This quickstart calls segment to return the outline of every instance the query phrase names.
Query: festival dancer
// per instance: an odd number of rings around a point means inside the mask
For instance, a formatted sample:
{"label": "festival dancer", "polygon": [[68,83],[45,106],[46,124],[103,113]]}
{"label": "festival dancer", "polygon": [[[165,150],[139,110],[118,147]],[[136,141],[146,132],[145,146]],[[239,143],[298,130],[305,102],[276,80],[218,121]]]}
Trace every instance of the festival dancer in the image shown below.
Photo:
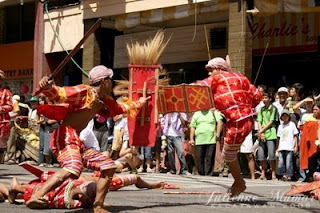
{"label": "festival dancer", "polygon": [[262,95],[260,91],[253,86],[245,76],[239,73],[232,72],[231,69],[230,64],[222,58],[217,57],[210,60],[206,66],[206,68],[211,74],[209,77],[201,81],[196,82],[195,84],[206,85],[211,87],[216,109],[220,111],[227,118],[223,149],[222,154],[229,167],[230,171],[234,178],[234,183],[228,191],[228,196],[232,197],[236,196],[245,191],[246,187],[245,182],[241,176],[239,163],[237,160],[237,154],[243,141],[252,130],[253,120],[252,116],[254,115],[252,108],[259,104],[262,99]]}
{"label": "festival dancer", "polygon": [[42,78],[39,84],[42,93],[48,97],[55,104],[51,105],[42,105],[37,108],[39,113],[51,119],[62,121],[60,126],[52,132],[51,143],[51,148],[53,153],[57,158],[62,169],[54,174],[37,192],[35,192],[27,203],[28,208],[42,208],[45,203],[41,200],[44,195],[63,183],[67,178],[79,178],[84,164],[87,168],[102,172],[97,184],[97,191],[93,207],[94,212],[107,212],[103,207],[104,200],[116,167],[115,163],[108,157],[95,150],[85,147],[78,134],[86,127],[88,122],[97,114],[107,117],[112,117],[118,114],[122,114],[126,111],[130,111],[129,114],[132,114],[144,104],[148,98],[141,98],[136,102],[129,102],[129,104],[122,103],[121,107],[111,96],[113,71],[104,66],[100,65],[93,68],[89,73],[90,86],[86,85],[80,85],[72,87],[60,87],[53,85],[53,81],[47,77]]}
{"label": "festival dancer", "polygon": [[3,71],[1,69],[0,71],[0,163],[4,162],[3,161],[4,156],[4,152],[7,148],[7,142],[9,138],[10,130],[10,118],[9,111],[10,113],[13,109],[12,96],[11,92],[7,89],[2,86],[4,86],[3,81],[5,79],[5,75]]}

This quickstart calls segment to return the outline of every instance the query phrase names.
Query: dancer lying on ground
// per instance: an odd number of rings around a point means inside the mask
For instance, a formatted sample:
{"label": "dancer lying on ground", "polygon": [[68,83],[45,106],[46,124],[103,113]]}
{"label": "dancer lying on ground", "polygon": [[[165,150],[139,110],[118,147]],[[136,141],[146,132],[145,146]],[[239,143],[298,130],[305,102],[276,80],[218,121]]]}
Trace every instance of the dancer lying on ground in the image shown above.
{"label": "dancer lying on ground", "polygon": [[[137,174],[137,168],[140,167],[144,157],[142,154],[140,154],[137,148],[138,147],[129,147],[131,148],[122,149],[119,154],[120,158],[119,158],[115,161],[116,167],[117,165],[116,172],[120,172],[125,169],[127,168],[132,171],[130,172],[133,174]],[[103,154],[108,154],[105,152],[103,152]]]}
{"label": "dancer lying on ground", "polygon": [[[47,193],[42,199],[43,204],[42,208],[57,208],[61,209],[80,208],[87,208],[92,207],[96,194],[96,186],[101,174],[99,171],[92,174],[83,174],[76,180],[68,179],[55,189]],[[49,178],[53,176],[55,172],[51,171],[48,171],[43,173],[39,179],[26,183],[20,184],[14,176],[8,188],[5,184],[0,184],[0,192],[4,192],[3,197],[8,199],[10,203],[14,203],[19,194],[23,194],[23,198],[25,202],[28,202],[33,194],[39,190]],[[135,174],[128,175],[114,175],[110,184],[110,191],[114,191],[127,186],[134,185],[138,188],[143,188],[152,189],[163,188],[165,184],[164,182],[156,182],[152,183],[145,181],[139,176]]]}

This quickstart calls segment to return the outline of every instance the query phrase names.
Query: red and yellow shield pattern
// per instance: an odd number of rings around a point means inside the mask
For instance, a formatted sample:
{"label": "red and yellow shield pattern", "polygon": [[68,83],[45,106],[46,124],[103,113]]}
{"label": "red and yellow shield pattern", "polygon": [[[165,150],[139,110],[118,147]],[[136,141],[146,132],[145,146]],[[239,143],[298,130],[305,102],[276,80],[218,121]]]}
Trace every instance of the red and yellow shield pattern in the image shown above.
{"label": "red and yellow shield pattern", "polygon": [[181,112],[190,113],[201,110],[206,110],[214,107],[211,89],[210,87],[201,85],[194,85],[180,84],[182,85],[170,86],[166,86],[161,88],[159,94],[159,103],[158,105],[159,113],[164,114],[175,112]]}

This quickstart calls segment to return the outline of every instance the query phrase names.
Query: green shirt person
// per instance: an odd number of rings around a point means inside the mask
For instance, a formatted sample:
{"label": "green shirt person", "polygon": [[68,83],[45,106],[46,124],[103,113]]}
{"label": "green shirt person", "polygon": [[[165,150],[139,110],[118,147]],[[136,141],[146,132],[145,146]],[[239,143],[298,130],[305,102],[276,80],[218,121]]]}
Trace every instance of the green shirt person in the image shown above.
{"label": "green shirt person", "polygon": [[260,139],[265,140],[272,140],[277,139],[276,129],[277,124],[279,121],[279,116],[277,108],[271,104],[270,100],[268,104],[267,104],[258,111],[257,119],[259,128],[258,136],[260,133]]}
{"label": "green shirt person", "polygon": [[[195,137],[195,145],[214,144],[216,143],[217,134],[219,136],[221,132],[223,123],[222,118],[223,120],[223,116],[219,111],[215,110],[207,110],[203,111],[196,111],[192,117],[192,120],[190,124],[190,143],[194,143],[194,135]],[[218,128],[219,124],[220,122],[220,128],[219,126]]]}
{"label": "green shirt person", "polygon": [[196,163],[198,170],[199,175],[204,175],[211,176],[213,175],[216,149],[216,139],[220,134],[222,130],[223,122],[223,118],[221,113],[216,110],[207,110],[203,111],[199,111],[195,112],[192,118],[190,125],[190,144],[195,145],[196,157]]}
{"label": "green shirt person", "polygon": [[271,166],[272,176],[272,180],[276,180],[276,159],[275,154],[277,134],[276,133],[276,127],[279,120],[279,117],[277,109],[274,105],[271,104],[271,96],[267,93],[263,93],[263,103],[266,105],[258,111],[257,122],[258,120],[259,132],[255,135],[260,139],[258,148],[257,159],[259,161],[261,161],[261,174],[260,179],[265,180],[266,178],[265,173],[267,166],[267,159],[269,159]]}

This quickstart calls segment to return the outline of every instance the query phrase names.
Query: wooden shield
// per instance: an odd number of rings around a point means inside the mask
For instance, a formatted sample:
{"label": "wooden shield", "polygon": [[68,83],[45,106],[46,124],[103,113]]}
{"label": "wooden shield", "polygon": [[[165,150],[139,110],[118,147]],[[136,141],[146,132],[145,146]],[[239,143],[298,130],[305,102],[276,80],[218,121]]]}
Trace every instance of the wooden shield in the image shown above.
{"label": "wooden shield", "polygon": [[128,117],[128,121],[129,141],[131,146],[148,146],[153,147],[155,144],[157,128],[157,121],[158,115],[157,104],[158,102],[156,100],[158,96],[157,90],[158,80],[158,72],[162,65],[129,65],[129,98],[134,101],[145,95],[146,97],[151,96],[151,97],[138,113],[136,117]]}
{"label": "wooden shield", "polygon": [[214,105],[212,95],[211,88],[207,86],[197,85],[192,85],[182,84],[180,85],[172,86],[168,86],[162,87],[159,93],[159,103],[158,105],[159,113],[164,114],[175,112],[180,112],[191,113],[196,111],[212,109]]}

